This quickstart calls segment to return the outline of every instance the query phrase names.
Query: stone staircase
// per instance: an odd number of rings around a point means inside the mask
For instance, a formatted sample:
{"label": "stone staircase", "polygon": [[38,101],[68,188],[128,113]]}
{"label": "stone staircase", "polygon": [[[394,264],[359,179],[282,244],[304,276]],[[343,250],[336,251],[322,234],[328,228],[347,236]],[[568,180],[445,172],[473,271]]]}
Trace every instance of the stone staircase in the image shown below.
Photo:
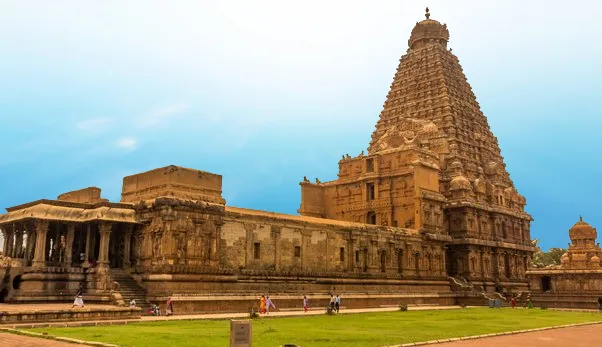
{"label": "stone staircase", "polygon": [[[480,288],[475,288],[474,284],[470,283],[469,281],[464,278],[460,277],[455,277],[449,276],[448,279],[451,283],[462,290],[467,291],[476,295],[484,298],[488,300],[494,300],[499,299],[501,303],[502,307],[508,306],[506,299],[501,293],[497,292],[488,292],[484,291],[482,287]],[[518,301],[523,296],[521,291],[517,296]]]}
{"label": "stone staircase", "polygon": [[130,274],[125,271],[118,269],[112,269],[110,273],[111,280],[119,284],[117,291],[121,295],[125,305],[128,305],[133,298],[136,302],[136,306],[142,308],[142,315],[146,314],[151,305],[147,298],[147,291],[139,285],[132,277]]}

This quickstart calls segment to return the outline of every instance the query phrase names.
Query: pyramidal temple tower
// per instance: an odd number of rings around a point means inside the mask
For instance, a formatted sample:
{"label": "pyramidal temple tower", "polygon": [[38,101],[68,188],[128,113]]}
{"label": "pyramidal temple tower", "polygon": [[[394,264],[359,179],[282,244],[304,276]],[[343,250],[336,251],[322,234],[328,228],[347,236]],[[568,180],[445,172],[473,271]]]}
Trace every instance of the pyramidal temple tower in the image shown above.
{"label": "pyramidal temple tower", "polygon": [[425,20],[417,23],[411,33],[406,54],[402,56],[367,152],[354,157],[345,154],[339,162],[338,180],[312,183],[306,179],[301,184],[302,192],[301,215],[404,228],[411,232],[441,239],[447,243],[447,273],[453,276],[460,276],[485,284],[521,286],[526,283],[525,275],[533,250],[529,231],[532,218],[524,210],[527,200],[517,192],[505,166],[497,140],[494,136],[456,57],[448,47],[449,33],[447,26],[431,18],[427,7]]}

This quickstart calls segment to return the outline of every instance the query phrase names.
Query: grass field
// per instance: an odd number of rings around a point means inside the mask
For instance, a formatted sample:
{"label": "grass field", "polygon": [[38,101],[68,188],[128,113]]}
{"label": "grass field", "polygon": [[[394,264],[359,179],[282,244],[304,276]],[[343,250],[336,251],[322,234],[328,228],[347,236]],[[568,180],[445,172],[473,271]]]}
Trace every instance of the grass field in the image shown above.
{"label": "grass field", "polygon": [[[305,347],[372,347],[456,337],[595,321],[602,320],[602,315],[596,313],[564,312],[545,310],[470,308],[453,310],[390,312],[369,313],[332,316],[325,315],[304,317],[259,319],[253,320],[253,347],[273,347],[288,343],[292,343]],[[166,346],[191,347],[221,347],[229,345],[229,321],[196,320],[198,321],[169,321],[110,326],[67,328],[47,328],[31,329],[37,332],[47,332],[52,335],[95,341],[106,342],[131,347],[162,347]]]}

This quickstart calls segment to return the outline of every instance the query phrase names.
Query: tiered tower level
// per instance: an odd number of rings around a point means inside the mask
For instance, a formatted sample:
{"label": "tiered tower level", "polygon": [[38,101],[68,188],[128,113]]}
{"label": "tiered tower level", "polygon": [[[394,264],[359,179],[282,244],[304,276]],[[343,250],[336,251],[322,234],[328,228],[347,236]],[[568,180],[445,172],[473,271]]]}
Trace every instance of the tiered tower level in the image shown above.
{"label": "tiered tower level", "polygon": [[523,282],[533,249],[530,240],[530,228],[531,216],[523,211],[527,200],[517,192],[505,166],[497,140],[494,136],[456,57],[448,47],[449,33],[446,25],[431,19],[427,8],[426,19],[416,24],[409,39],[407,52],[402,56],[367,152],[354,157],[345,154],[339,162],[338,180],[312,183],[306,179],[301,183],[302,191],[301,215],[413,229],[417,232],[452,238],[447,247],[447,268],[448,274],[486,283],[506,284]]}

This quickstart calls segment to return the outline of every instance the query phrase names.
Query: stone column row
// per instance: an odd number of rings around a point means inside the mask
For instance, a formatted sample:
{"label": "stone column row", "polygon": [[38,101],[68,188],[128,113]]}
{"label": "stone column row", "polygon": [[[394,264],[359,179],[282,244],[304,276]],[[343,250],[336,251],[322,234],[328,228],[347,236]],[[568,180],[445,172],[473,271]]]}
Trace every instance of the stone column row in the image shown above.
{"label": "stone column row", "polygon": [[[35,231],[29,230],[24,224],[22,228],[19,224],[10,224],[4,226],[2,230],[4,242],[2,253],[5,256],[17,259],[23,259],[30,260],[30,245],[32,242],[32,235]],[[25,248],[24,245],[24,241],[26,241]]]}

